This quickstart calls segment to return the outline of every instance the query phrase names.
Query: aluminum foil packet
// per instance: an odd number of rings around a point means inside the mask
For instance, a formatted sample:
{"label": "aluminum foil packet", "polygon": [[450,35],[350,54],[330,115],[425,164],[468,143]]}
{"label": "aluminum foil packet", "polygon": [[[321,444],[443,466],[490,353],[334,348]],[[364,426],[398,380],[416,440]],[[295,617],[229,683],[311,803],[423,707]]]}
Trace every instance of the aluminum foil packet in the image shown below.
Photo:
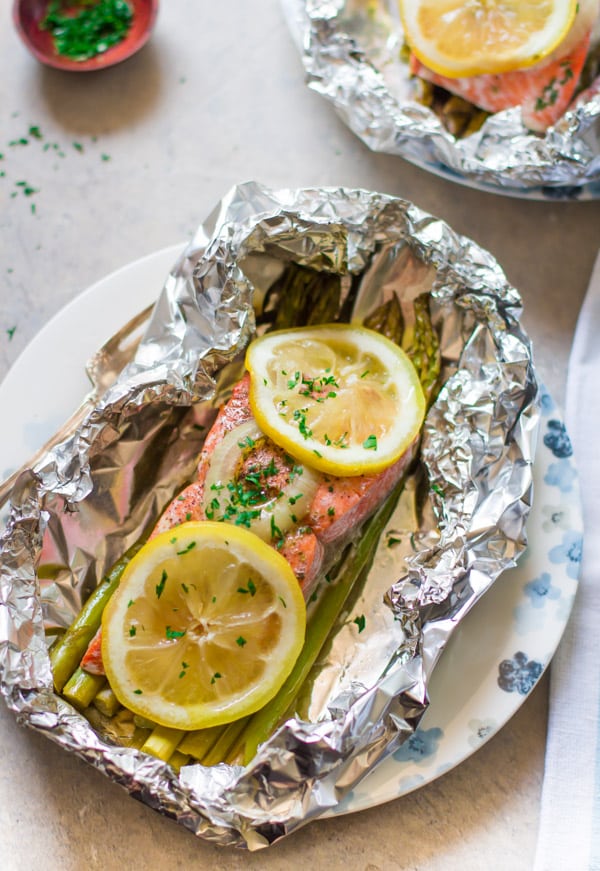
{"label": "aluminum foil packet", "polygon": [[[514,193],[543,188],[545,195],[576,194],[573,188],[600,181],[600,76],[591,82],[565,114],[543,135],[533,134],[523,124],[519,107],[492,114],[479,130],[463,138],[452,135],[434,110],[416,100],[408,63],[402,57],[404,39],[397,0],[282,0],[285,14],[302,55],[308,86],[331,101],[346,124],[372,150],[397,155],[433,171],[480,186],[489,186]],[[600,56],[600,20],[594,29],[589,55]],[[594,64],[590,64],[591,75],[597,75]]]}
{"label": "aluminum foil packet", "polygon": [[[4,699],[21,721],[83,758],[143,801],[210,842],[254,850],[271,844],[311,820],[332,811],[350,790],[412,734],[428,704],[427,683],[441,651],[464,615],[526,547],[525,525],[532,498],[532,466],[538,419],[538,389],[529,340],[519,324],[520,298],[490,254],[403,199],[359,190],[337,189],[270,190],[249,182],[232,190],[189,244],[167,278],[137,351],[77,429],[20,476],[11,494],[12,505],[0,552],[0,666]],[[296,715],[281,725],[248,766],[185,764],[180,771],[136,749],[119,745],[54,693],[48,648],[53,631],[69,626],[84,601],[116,559],[148,529],[192,475],[206,430],[241,371],[242,351],[258,329],[262,331],[285,300],[273,293],[280,275],[292,263],[340,276],[339,314],[359,323],[377,307],[393,299],[408,313],[416,299],[425,299],[441,346],[442,384],[425,421],[418,465],[382,537],[369,575],[340,621],[301,695]],[[353,613],[364,615],[364,631],[357,631]]]}

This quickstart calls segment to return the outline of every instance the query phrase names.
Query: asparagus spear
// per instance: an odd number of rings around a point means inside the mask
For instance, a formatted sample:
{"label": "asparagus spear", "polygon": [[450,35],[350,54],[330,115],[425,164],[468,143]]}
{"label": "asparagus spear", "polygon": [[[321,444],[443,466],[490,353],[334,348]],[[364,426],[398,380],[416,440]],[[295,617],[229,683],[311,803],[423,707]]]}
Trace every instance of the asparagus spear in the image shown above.
{"label": "asparagus spear", "polygon": [[211,766],[227,760],[232,750],[236,745],[250,718],[247,717],[240,720],[234,721],[223,728],[217,740],[201,761],[206,767]]}
{"label": "asparagus spear", "polygon": [[379,539],[392,513],[405,482],[404,475],[391,494],[363,529],[360,539],[352,548],[340,571],[337,581],[326,588],[307,630],[306,642],[289,676],[275,697],[251,717],[235,747],[243,754],[245,765],[253,758],[259,745],[267,739],[293,705],[301,688],[335,624],[354,585],[365,576],[374,556]]}
{"label": "asparagus spear", "polygon": [[211,750],[214,745],[223,732],[223,726],[215,726],[204,729],[188,732],[178,746],[178,750],[193,757],[198,761],[202,761],[207,753]]}
{"label": "asparagus spear", "polygon": [[146,752],[164,761],[168,761],[172,755],[185,734],[184,730],[175,729],[159,725],[157,725],[150,734],[143,745],[141,749]]}
{"label": "asparagus spear", "polygon": [[265,303],[265,312],[269,311],[275,299],[276,308],[273,328],[282,329],[300,325],[311,325],[330,322],[338,318],[341,295],[341,280],[339,275],[315,270],[291,262],[282,275],[270,288]]}
{"label": "asparagus spear", "polygon": [[90,642],[99,628],[104,607],[118,586],[125,567],[142,545],[141,541],[135,544],[120,558],[87,600],[79,614],[71,625],[51,650],[50,655],[56,691],[60,693],[77,668]]}
{"label": "asparagus spear", "polygon": [[104,675],[97,675],[88,673],[77,667],[74,672],[64,686],[62,692],[63,697],[79,710],[83,710],[89,706],[98,692],[106,683],[106,679]]}
{"label": "asparagus spear", "polygon": [[103,715],[110,718],[114,716],[120,708],[121,706],[119,701],[108,684],[98,691],[92,703],[99,711]]}
{"label": "asparagus spear", "polygon": [[373,311],[370,315],[365,318],[363,323],[365,327],[375,330],[400,346],[405,330],[405,325],[400,304],[395,293],[391,298]]}
{"label": "asparagus spear", "polygon": [[415,321],[413,327],[405,330],[401,345],[414,364],[429,406],[434,397],[441,370],[441,361],[438,336],[432,324],[429,309],[427,295],[423,294],[414,301],[414,311]]}

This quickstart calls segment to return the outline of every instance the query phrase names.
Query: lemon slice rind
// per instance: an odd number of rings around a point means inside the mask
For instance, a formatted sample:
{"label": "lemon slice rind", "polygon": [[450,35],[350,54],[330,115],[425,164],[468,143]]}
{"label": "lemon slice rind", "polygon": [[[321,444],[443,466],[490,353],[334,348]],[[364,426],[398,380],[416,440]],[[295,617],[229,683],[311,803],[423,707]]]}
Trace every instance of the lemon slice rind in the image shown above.
{"label": "lemon slice rind", "polygon": [[259,710],[276,694],[290,672],[303,646],[307,611],[299,585],[287,560],[250,531],[220,522],[189,522],[163,533],[147,543],[129,563],[118,588],[105,609],[102,624],[102,656],[109,683],[120,702],[132,712],[164,726],[190,731],[231,722]]}
{"label": "lemon slice rind", "polygon": [[[569,34],[577,12],[577,0],[550,0],[536,4],[540,7],[552,7],[540,28],[540,22],[544,16],[544,9],[536,16],[535,4],[518,3],[514,0],[480,3],[460,0],[399,0],[400,12],[407,42],[415,55],[429,69],[443,76],[453,78],[468,77],[485,74],[497,74],[526,69],[541,62],[555,51]],[[494,16],[502,15],[504,9],[509,24],[494,31]]]}
{"label": "lemon slice rind", "polygon": [[251,343],[246,354],[246,366],[251,375],[249,400],[251,409],[261,429],[277,444],[301,462],[318,470],[338,477],[378,473],[392,464],[404,454],[419,433],[423,421],[426,403],[417,374],[410,360],[401,348],[377,332],[358,326],[343,324],[330,324],[268,333]]}

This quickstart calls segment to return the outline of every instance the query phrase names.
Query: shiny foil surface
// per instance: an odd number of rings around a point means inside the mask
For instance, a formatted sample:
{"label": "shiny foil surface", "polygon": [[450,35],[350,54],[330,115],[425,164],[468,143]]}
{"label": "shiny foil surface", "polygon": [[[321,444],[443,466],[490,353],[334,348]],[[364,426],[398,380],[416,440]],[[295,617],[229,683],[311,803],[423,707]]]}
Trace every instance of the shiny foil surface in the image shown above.
{"label": "shiny foil surface", "polygon": [[[525,525],[532,498],[532,466],[538,418],[538,390],[529,341],[519,322],[521,299],[490,254],[406,201],[360,190],[337,189],[271,190],[251,182],[232,189],[197,233],[167,277],[138,349],[74,431],[19,478],[11,494],[11,514],[0,545],[0,663],[3,696],[20,720],[91,763],[138,798],[210,842],[254,850],[270,844],[331,809],[371,770],[412,734],[428,704],[427,686],[432,670],[455,626],[504,569],[512,566],[526,545]],[[440,343],[443,383],[425,421],[419,462],[383,535],[367,581],[356,592],[298,700],[298,714],[282,725],[247,767],[186,765],[180,772],[138,750],[118,746],[54,693],[46,640],[58,627],[67,627],[106,570],[147,530],[192,475],[206,430],[241,373],[241,353],[270,308],[269,289],[290,261],[343,276],[340,308],[352,300],[351,320],[359,322],[376,307],[395,296],[403,307],[425,294]],[[352,616],[365,615],[364,631],[357,632]]]}
{"label": "shiny foil surface", "polygon": [[[543,135],[535,135],[523,125],[519,107],[492,114],[479,131],[464,138],[457,138],[449,132],[433,109],[419,103],[414,97],[408,63],[400,59],[404,38],[396,0],[282,0],[285,14],[301,54],[309,87],[331,101],[344,122],[371,150],[397,155],[435,172],[436,168],[476,186],[490,186],[514,193],[539,188],[572,188],[600,180],[600,79],[596,79],[576,100],[574,105]],[[600,45],[600,20],[594,28],[590,51]]]}

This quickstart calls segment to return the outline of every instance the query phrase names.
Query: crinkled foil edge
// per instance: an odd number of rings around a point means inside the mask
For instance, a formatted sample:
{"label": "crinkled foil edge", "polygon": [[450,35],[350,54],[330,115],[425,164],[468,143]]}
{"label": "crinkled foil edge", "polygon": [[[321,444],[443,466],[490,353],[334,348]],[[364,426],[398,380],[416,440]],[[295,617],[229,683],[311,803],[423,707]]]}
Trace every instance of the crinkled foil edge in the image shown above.
{"label": "crinkled foil edge", "polygon": [[[0,659],[2,694],[20,720],[89,762],[136,797],[210,842],[255,850],[275,842],[335,806],[371,770],[412,734],[427,706],[427,682],[442,649],[461,619],[503,570],[513,565],[526,544],[525,525],[532,496],[532,466],[538,416],[538,391],[529,342],[519,323],[521,300],[492,256],[405,200],[360,190],[314,189],[272,191],[253,182],[234,187],[200,229],[168,277],[137,355],[73,436],[19,478],[12,495],[11,515],[1,543],[0,580]],[[82,510],[94,494],[89,466],[95,451],[109,449],[125,425],[166,410],[185,415],[191,404],[210,400],[222,366],[235,358],[254,333],[253,286],[239,265],[245,256],[258,252],[345,274],[363,274],[380,251],[388,260],[405,245],[436,275],[430,290],[450,374],[426,420],[421,455],[434,488],[439,540],[413,557],[407,574],[391,587],[386,597],[405,636],[374,686],[354,685],[330,707],[330,716],[312,724],[293,718],[280,727],[248,767],[185,765],[178,776],[170,766],[137,750],[115,746],[99,737],[86,719],[53,693],[37,567],[43,536],[65,511]],[[140,518],[123,530],[122,550],[139,532]],[[461,347],[447,327],[452,318],[460,320]],[[182,443],[186,463],[193,465],[197,445]],[[149,500],[143,511],[154,517],[158,507]],[[102,558],[107,566],[118,552],[107,549]]]}

